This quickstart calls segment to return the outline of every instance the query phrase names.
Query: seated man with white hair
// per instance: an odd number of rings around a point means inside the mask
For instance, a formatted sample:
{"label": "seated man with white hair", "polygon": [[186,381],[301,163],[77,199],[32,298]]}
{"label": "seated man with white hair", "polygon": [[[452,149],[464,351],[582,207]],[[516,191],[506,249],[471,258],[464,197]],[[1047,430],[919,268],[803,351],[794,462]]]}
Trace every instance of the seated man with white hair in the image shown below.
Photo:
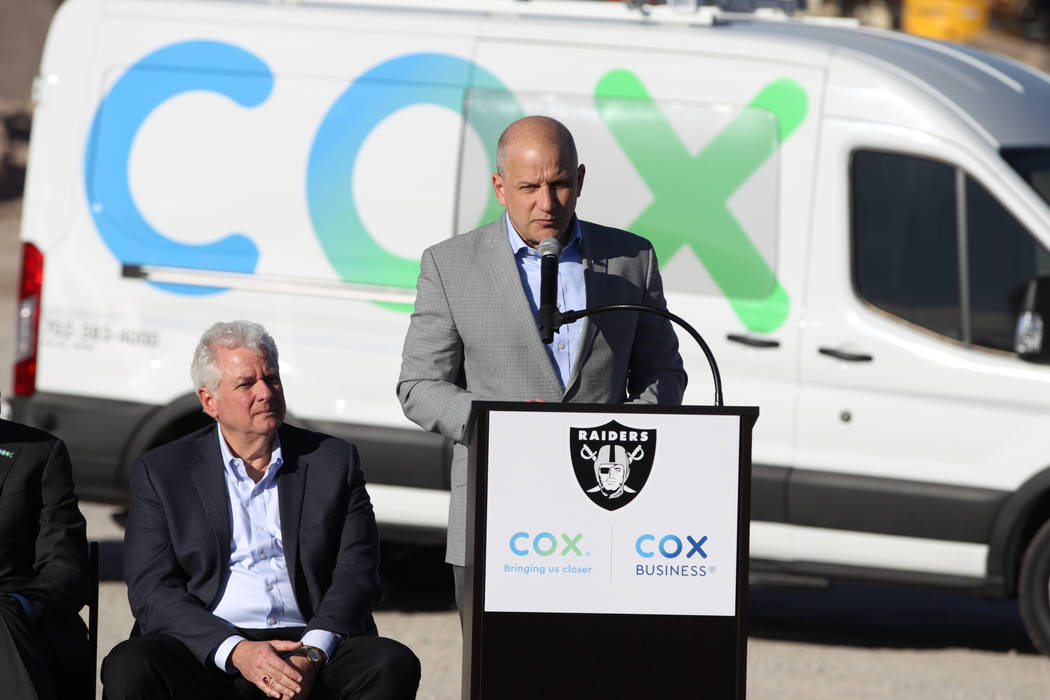
{"label": "seated man with white hair", "polygon": [[136,625],[131,638],[117,646],[103,662],[102,679],[108,700],[229,697],[318,698],[414,698],[420,675],[419,661],[405,645],[378,636],[371,609],[379,595],[377,529],[356,448],[343,440],[284,424],[285,406],[275,342],[260,324],[240,321],[215,324],[204,333],[193,357],[191,372],[203,410],[218,422],[138,458],[131,473],[132,500],[125,533],[124,572]]}

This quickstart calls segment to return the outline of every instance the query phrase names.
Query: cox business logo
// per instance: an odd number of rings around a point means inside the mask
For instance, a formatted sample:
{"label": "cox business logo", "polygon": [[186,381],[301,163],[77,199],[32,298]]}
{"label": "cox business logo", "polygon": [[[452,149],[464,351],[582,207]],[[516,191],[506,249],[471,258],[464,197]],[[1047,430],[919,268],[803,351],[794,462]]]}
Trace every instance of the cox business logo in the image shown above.
{"label": "cox business logo", "polygon": [[[726,204],[730,197],[770,157],[804,120],[809,105],[804,89],[793,80],[781,79],[768,83],[696,156],[689,152],[639,78],[629,70],[612,69],[592,87],[595,112],[652,194],[652,203],[627,227],[650,239],[660,260],[669,260],[684,246],[692,250],[749,331],[772,331],[788,316],[789,300],[775,274]],[[369,232],[354,200],[352,181],[358,153],[371,131],[396,111],[418,104],[437,105],[464,117],[485,148],[491,172],[499,133],[508,123],[524,114],[518,101],[498,78],[470,59],[442,53],[410,53],[385,60],[356,78],[328,109],[313,139],[306,166],[305,189],[311,224],[329,263],[344,282],[413,288],[419,269],[419,260],[403,258],[384,249]],[[103,240],[118,261],[253,274],[259,259],[259,249],[251,234],[233,231],[205,244],[188,244],[164,235],[144,218],[135,202],[127,173],[132,145],[142,124],[161,104],[181,93],[201,91],[219,94],[248,110],[262,105],[273,92],[275,77],[268,64],[252,52],[226,42],[202,40],[173,43],[142,58],[124,72],[105,96],[94,115],[85,151],[85,187],[91,214]],[[463,109],[470,90],[496,97],[500,109]],[[476,225],[496,219],[502,210],[492,192]],[[159,285],[179,295],[213,293],[216,289],[181,285]]]}
{"label": "cox business logo", "polygon": [[[697,562],[708,559],[708,555],[703,548],[708,541],[708,536],[695,537],[691,535],[684,535],[684,539],[674,534],[668,534],[661,536],[646,533],[639,536],[635,542],[635,551],[639,556],[649,560],[657,558],[676,561],[669,563],[635,563],[635,572],[636,576],[659,577],[704,577],[717,571],[715,567]],[[696,562],[680,561],[694,558],[699,557]]]}
{"label": "cox business logo", "polygon": [[[671,559],[679,557],[685,548],[682,539],[672,533],[661,537],[657,546],[659,553],[665,558]],[[656,536],[652,534],[643,534],[636,539],[635,546],[636,553],[645,558],[652,558],[656,555],[652,548],[652,543],[656,542]],[[698,540],[690,535],[685,535],[686,540],[689,544],[690,549],[685,555],[687,559],[697,555],[706,560],[707,556],[702,547],[707,541],[707,536],[701,536]]]}

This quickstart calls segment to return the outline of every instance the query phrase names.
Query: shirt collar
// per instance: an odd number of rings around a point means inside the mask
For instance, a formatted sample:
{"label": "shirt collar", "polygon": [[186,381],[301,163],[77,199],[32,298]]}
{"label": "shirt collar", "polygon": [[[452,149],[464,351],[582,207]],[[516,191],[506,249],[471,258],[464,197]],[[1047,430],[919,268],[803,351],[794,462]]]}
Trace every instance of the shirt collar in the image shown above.
{"label": "shirt collar", "polygon": [[[238,478],[248,478],[243,465],[243,460],[234,456],[222,432],[221,427],[216,423],[220,449],[223,460],[224,469]],[[271,480],[283,464],[283,454],[279,436],[275,432],[269,467],[263,480]]]}
{"label": "shirt collar", "polygon": [[[517,256],[523,255],[536,254],[535,249],[530,248],[523,240],[514,227],[509,217],[509,214],[505,213],[505,221],[508,234],[508,239],[513,253]],[[563,254],[570,249],[574,245],[578,247],[582,245],[582,230],[578,219],[574,213],[571,226],[573,232],[568,242],[563,248]]]}

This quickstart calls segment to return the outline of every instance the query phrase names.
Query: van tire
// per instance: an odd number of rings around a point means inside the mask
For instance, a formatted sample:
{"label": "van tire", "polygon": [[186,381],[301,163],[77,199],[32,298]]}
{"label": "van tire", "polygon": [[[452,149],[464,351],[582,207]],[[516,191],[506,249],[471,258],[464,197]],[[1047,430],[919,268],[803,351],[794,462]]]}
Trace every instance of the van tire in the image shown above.
{"label": "van tire", "polygon": [[1037,650],[1045,655],[1050,655],[1050,521],[1042,525],[1027,547],[1021,565],[1019,581],[1019,601],[1022,620],[1027,633]]}

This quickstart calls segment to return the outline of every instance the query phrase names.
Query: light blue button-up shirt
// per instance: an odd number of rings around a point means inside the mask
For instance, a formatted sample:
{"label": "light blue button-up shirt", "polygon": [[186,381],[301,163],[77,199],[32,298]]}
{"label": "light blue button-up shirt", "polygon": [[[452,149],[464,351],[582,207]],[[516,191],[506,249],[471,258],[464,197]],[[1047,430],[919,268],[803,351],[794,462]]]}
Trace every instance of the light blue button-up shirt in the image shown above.
{"label": "light blue button-up shirt", "polygon": [[[568,243],[564,246],[559,261],[557,302],[560,311],[579,310],[586,308],[586,292],[582,260],[582,234],[578,219],[573,218],[573,232]],[[510,245],[512,249],[525,293],[535,318],[540,295],[541,260],[537,250],[529,247],[515,230],[509,216],[505,214]],[[552,343],[545,346],[548,354],[556,368],[563,387],[567,384],[577,352],[580,336],[580,322],[562,326],[554,336]]]}
{"label": "light blue button-up shirt", "polygon": [[[279,438],[275,435],[270,463],[263,477],[256,484],[247,474],[243,460],[234,457],[218,425],[218,435],[231,518],[231,535],[229,569],[224,588],[212,613],[239,628],[258,629],[304,626],[306,622],[298,609],[284,555],[276,478],[284,462]],[[320,630],[312,630],[303,635],[302,642],[322,649],[330,658],[341,637],[333,633]],[[232,670],[228,664],[233,648],[245,638],[233,634],[218,646],[213,659],[219,668]]]}

